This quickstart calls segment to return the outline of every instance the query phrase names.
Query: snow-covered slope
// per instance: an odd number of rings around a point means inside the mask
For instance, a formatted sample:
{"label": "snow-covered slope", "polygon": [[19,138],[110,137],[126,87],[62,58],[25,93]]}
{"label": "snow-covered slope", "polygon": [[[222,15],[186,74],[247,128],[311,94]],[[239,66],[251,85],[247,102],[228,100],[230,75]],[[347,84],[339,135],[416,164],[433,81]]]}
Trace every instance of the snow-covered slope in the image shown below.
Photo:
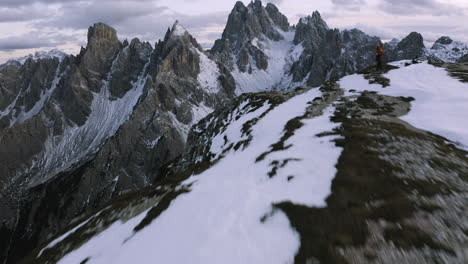
{"label": "snow-covered slope", "polygon": [[447,62],[458,62],[463,56],[468,54],[468,44],[460,41],[455,41],[447,37],[441,37],[432,47],[431,49],[428,49],[428,53],[442,61]]}
{"label": "snow-covered slope", "polygon": [[[395,68],[384,74],[372,70],[346,77],[338,82],[328,82],[320,88],[301,89],[293,93],[264,93],[243,95],[227,108],[210,115],[194,127],[189,137],[189,145],[183,157],[167,168],[168,174],[154,188],[115,202],[96,214],[75,223],[76,228],[38,249],[32,257],[39,263],[50,261],[61,263],[151,263],[155,261],[165,263],[304,263],[308,260],[355,261],[368,264],[367,255],[372,254],[387,263],[404,263],[434,256],[449,263],[462,263],[468,259],[462,252],[468,236],[457,236],[468,218],[466,203],[459,205],[460,214],[452,218],[454,201],[467,198],[468,183],[463,178],[468,172],[468,153],[462,149],[468,147],[467,120],[468,85],[449,75],[446,69],[423,62],[414,64],[404,61],[393,64]],[[428,211],[427,204],[435,206],[444,205],[435,211]],[[423,243],[413,240],[413,235],[424,239]],[[426,226],[417,226],[424,219]],[[412,236],[403,236],[408,231]]]}
{"label": "snow-covered slope", "polygon": [[[465,114],[468,110],[468,85],[448,75],[447,71],[443,68],[435,67],[429,64],[426,61],[419,64],[413,65],[389,72],[389,73],[383,76],[391,80],[390,86],[383,90],[379,84],[369,84],[367,80],[361,75],[352,75],[344,78],[340,81],[341,87],[347,90],[355,90],[356,92],[369,91],[376,91],[380,94],[397,97],[399,96],[415,98],[410,112],[401,118],[415,127],[421,129],[440,135],[454,142],[458,143],[460,147],[468,149],[468,118]],[[402,65],[406,62],[397,62],[392,65]]]}

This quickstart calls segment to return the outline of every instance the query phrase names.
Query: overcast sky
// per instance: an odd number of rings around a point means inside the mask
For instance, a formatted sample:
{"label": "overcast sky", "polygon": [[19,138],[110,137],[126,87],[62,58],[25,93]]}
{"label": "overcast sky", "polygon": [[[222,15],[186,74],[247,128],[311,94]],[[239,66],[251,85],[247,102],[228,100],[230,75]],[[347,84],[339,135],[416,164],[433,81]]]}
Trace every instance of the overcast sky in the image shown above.
{"label": "overcast sky", "polygon": [[[214,40],[220,37],[229,13],[236,1],[231,0],[59,0],[0,0],[0,63],[12,57],[24,56],[37,50],[49,50],[56,47],[72,54],[78,53],[80,45],[86,45],[86,33],[89,26],[97,22],[104,22],[116,28],[121,39],[137,37],[152,43],[161,38],[167,29],[177,19],[191,32],[204,47],[211,47]],[[320,11],[330,27],[336,27],[341,29],[356,27],[372,35],[376,35],[386,40],[395,37],[400,39],[412,31],[420,31],[428,42],[432,42],[442,35],[448,35],[457,40],[468,42],[468,0],[271,0],[263,2],[274,2],[289,19],[291,24],[295,24],[300,17],[311,14],[315,10]],[[242,1],[247,4],[251,1]]]}

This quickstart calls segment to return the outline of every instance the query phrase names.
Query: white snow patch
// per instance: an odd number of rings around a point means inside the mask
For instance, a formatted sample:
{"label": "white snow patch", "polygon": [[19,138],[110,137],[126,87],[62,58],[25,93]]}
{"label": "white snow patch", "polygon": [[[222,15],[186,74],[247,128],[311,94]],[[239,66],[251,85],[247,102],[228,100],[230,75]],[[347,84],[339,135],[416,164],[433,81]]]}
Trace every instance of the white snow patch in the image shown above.
{"label": "white snow patch", "polygon": [[159,142],[162,136],[160,136],[155,139],[151,141],[145,141],[145,144],[150,148],[154,148]]}
{"label": "white snow patch", "polygon": [[[236,82],[236,93],[239,94],[253,92],[257,92],[276,89],[279,86],[287,86],[289,88],[292,77],[288,73],[293,62],[297,61],[303,51],[302,44],[295,46],[293,42],[294,38],[294,31],[284,32],[278,29],[278,31],[283,35],[284,39],[279,41],[274,41],[264,37],[265,40],[260,40],[256,39],[252,42],[263,51],[268,58],[268,68],[265,70],[260,70],[255,67],[255,62],[251,60],[250,64],[253,65],[251,74],[248,72],[241,72],[236,65],[232,74]],[[236,58],[232,58],[235,62]]]}
{"label": "white snow patch", "polygon": [[[285,214],[273,208],[272,204],[285,201],[312,206],[323,206],[331,187],[331,182],[336,172],[335,166],[342,150],[330,141],[331,137],[316,138],[316,134],[333,129],[337,125],[328,121],[333,109],[327,109],[323,116],[303,121],[305,125],[294,134],[286,143],[294,145],[289,150],[273,153],[261,162],[256,162],[256,158],[278,141],[284,132],[284,125],[293,118],[303,114],[310,101],[321,94],[317,88],[293,98],[272,110],[254,126],[252,132],[253,140],[245,150],[233,151],[215,165],[201,174],[189,178],[183,184],[193,184],[191,192],[181,195],[170,204],[172,205],[148,226],[123,243],[131,230],[138,221],[131,220],[131,224],[113,226],[80,248],[63,258],[59,263],[76,263],[90,256],[89,263],[168,263],[293,263],[294,257],[300,246],[300,237],[292,228]],[[280,170],[275,177],[271,178],[267,175],[271,160],[298,159]],[[246,118],[242,118],[229,125],[236,129],[241,129]],[[248,116],[253,119],[266,108],[261,108]],[[228,132],[234,139],[240,135],[240,131]],[[295,177],[288,181],[288,176]]]}
{"label": "white snow patch", "polygon": [[218,79],[220,75],[219,69],[217,64],[206,56],[206,54],[196,49],[196,51],[200,57],[200,72],[197,78],[202,88],[209,93],[213,94],[219,92],[220,88],[220,83]]}
{"label": "white snow patch", "polygon": [[462,57],[466,54],[468,54],[468,44],[458,41],[454,41],[450,44],[446,44],[446,45],[438,43],[434,45],[431,49],[427,49],[427,52],[432,55],[446,62],[456,62]]}
{"label": "white snow patch", "polygon": [[347,90],[353,89],[359,91],[369,90],[370,91],[376,91],[383,95],[411,97],[415,98],[415,101],[411,102],[411,111],[406,115],[400,118],[416,127],[442,136],[452,141],[462,144],[462,147],[468,149],[468,112],[468,84],[459,81],[449,76],[448,72],[444,68],[435,67],[425,62],[417,64],[391,71],[384,76],[391,80],[390,86],[384,89],[378,84],[371,85],[360,75],[355,74],[344,78],[340,81],[341,87]]}

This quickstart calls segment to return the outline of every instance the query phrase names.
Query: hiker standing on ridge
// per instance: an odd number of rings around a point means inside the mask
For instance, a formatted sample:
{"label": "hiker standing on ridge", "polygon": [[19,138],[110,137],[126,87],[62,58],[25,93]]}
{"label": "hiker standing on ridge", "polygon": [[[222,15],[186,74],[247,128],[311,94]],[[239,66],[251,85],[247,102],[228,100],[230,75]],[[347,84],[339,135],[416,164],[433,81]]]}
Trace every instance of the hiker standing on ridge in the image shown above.
{"label": "hiker standing on ridge", "polygon": [[384,51],[380,44],[378,44],[376,48],[376,54],[377,68],[378,70],[382,70],[383,68],[383,61]]}

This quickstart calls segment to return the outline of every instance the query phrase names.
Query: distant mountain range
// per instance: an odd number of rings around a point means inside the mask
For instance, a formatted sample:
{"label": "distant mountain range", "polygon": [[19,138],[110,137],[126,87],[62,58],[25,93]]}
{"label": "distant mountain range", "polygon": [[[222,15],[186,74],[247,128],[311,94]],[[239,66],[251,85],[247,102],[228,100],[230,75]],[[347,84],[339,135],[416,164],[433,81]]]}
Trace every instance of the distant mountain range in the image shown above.
{"label": "distant mountain range", "polygon": [[[126,193],[150,186],[161,179],[167,169],[167,165],[183,153],[191,128],[213,111],[228,107],[240,94],[277,91],[293,91],[299,87],[316,87],[375,65],[374,48],[382,41],[357,29],[341,31],[329,28],[318,12],[303,18],[293,27],[275,5],[257,0],[246,6],[238,1],[230,14],[222,36],[209,51],[203,50],[194,37],[178,22],[169,28],[164,38],[153,45],[136,39],[120,42],[113,28],[99,22],[88,29],[88,43],[78,55],[67,55],[57,50],[41,53],[10,61],[0,66],[0,257],[6,263],[15,263],[28,252],[63,231],[75,217],[92,212],[114,198]],[[384,45],[387,61],[411,60],[424,57],[436,62],[467,62],[468,46],[444,36],[438,40],[431,49],[425,48],[421,34],[413,32],[401,41],[393,41]]]}

